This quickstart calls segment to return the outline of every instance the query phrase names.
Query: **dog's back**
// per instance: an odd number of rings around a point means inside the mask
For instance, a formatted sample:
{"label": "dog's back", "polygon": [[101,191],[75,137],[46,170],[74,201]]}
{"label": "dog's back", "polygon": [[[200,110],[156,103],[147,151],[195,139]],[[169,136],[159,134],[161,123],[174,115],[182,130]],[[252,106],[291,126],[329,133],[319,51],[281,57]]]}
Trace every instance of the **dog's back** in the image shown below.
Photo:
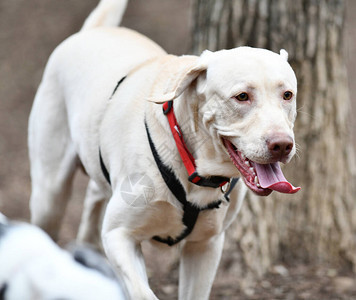
{"label": "dog's back", "polygon": [[[129,29],[114,27],[120,22],[126,6],[126,0],[103,0],[86,20],[81,31],[68,38],[57,47],[49,59],[30,114],[28,139],[31,168],[32,193],[30,202],[32,222],[44,229],[56,240],[59,228],[70,194],[72,179],[77,168],[82,164],[88,174],[95,176],[102,175],[97,171],[98,165],[98,145],[100,121],[106,108],[109,99],[119,80],[140,64],[154,57],[167,54],[162,48],[141,34]],[[89,160],[85,157],[96,158]]]}

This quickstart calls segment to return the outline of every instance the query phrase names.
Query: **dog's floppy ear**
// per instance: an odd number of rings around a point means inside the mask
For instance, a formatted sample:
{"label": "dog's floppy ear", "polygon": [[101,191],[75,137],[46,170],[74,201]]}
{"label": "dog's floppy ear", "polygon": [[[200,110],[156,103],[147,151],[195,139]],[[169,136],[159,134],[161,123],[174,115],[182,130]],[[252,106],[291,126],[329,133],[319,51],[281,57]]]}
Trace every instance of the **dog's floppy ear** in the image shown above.
{"label": "dog's floppy ear", "polygon": [[174,99],[180,95],[201,73],[206,70],[207,67],[198,56],[175,56],[169,55],[160,60],[160,66],[153,84],[151,93],[148,101],[159,103],[163,103]]}

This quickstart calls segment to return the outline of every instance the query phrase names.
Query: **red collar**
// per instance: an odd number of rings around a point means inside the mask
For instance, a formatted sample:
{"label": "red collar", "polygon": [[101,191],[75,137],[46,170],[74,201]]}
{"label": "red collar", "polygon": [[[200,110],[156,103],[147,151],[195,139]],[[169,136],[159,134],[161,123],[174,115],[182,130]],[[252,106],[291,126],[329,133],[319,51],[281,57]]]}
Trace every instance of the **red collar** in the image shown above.
{"label": "red collar", "polygon": [[203,186],[215,188],[222,187],[231,180],[227,177],[217,176],[205,177],[201,176],[197,173],[196,168],[195,160],[193,156],[189,151],[184,141],[183,135],[176,119],[174,112],[173,105],[173,101],[168,101],[163,104],[163,112],[167,117],[170,127],[173,136],[179,153],[183,163],[188,173],[189,177],[189,181],[200,186]]}

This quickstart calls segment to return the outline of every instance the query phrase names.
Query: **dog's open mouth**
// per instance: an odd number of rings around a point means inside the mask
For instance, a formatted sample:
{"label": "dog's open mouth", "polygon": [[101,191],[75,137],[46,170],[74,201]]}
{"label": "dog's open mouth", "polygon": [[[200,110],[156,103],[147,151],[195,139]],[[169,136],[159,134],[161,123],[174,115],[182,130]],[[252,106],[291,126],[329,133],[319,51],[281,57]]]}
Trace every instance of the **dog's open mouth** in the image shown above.
{"label": "dog's open mouth", "polygon": [[287,180],[284,176],[279,164],[279,162],[268,164],[261,164],[254,162],[250,160],[241,153],[231,142],[226,139],[223,139],[224,144],[228,152],[233,163],[237,168],[241,174],[243,178],[245,183],[252,191],[261,196],[265,196],[269,195],[273,191],[277,191],[283,193],[288,193],[290,194],[295,193],[300,190],[300,187],[295,187],[290,183]]}

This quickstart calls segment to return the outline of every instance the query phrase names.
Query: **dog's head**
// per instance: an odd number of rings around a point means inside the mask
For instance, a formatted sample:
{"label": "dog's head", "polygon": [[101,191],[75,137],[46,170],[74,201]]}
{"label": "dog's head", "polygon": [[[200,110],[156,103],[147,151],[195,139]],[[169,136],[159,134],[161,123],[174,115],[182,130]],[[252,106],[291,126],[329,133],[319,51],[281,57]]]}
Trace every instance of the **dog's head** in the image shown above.
{"label": "dog's head", "polygon": [[153,92],[154,102],[162,102],[175,99],[189,87],[193,86],[199,109],[199,120],[211,137],[211,145],[216,157],[222,157],[230,162],[230,167],[226,167],[226,176],[237,176],[242,175],[246,184],[251,190],[260,195],[268,195],[274,190],[285,193],[293,193],[299,190],[291,185],[284,177],[279,165],[280,162],[288,163],[296,151],[293,129],[296,113],[297,80],[291,67],[287,61],[288,55],[284,49],[279,55],[268,50],[246,47],[242,47],[230,50],[223,50],[215,52],[205,51],[199,58],[187,56],[176,58],[176,66],[169,77],[163,72],[166,78],[160,79]]}

